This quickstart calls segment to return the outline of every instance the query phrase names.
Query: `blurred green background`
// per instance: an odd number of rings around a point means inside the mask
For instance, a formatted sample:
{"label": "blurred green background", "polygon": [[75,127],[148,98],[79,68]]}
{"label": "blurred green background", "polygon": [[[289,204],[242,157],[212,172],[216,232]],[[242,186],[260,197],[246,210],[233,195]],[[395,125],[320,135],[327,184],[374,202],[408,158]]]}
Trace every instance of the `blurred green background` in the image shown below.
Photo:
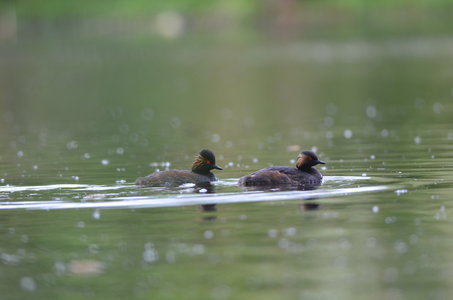
{"label": "blurred green background", "polygon": [[156,32],[166,36],[172,36],[184,32],[196,32],[201,35],[212,33],[216,35],[239,38],[259,35],[285,37],[335,37],[356,36],[368,37],[376,35],[429,34],[449,33],[452,28],[451,14],[453,4],[447,0],[400,0],[394,1],[386,0],[380,1],[340,0],[288,0],[244,1],[240,0],[222,1],[189,1],[146,1],[142,0],[130,1],[119,0],[107,1],[93,1],[83,0],[78,2],[62,1],[4,1],[0,4],[3,36],[9,23],[15,21],[22,25],[16,30],[26,29],[30,26],[42,31],[58,31],[67,26],[74,27],[81,26],[82,32],[94,34],[125,34],[133,32],[147,34]]}

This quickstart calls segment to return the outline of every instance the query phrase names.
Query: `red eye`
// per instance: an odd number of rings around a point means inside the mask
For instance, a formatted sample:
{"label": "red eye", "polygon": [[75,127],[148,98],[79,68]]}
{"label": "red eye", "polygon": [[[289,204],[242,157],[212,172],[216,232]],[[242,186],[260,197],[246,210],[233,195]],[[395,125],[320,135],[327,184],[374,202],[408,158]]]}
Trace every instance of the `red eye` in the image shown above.
{"label": "red eye", "polygon": [[314,159],[312,157],[308,157],[308,161],[309,159],[310,161]]}
{"label": "red eye", "polygon": [[213,163],[209,160],[205,161],[208,163],[206,164],[211,164]]}

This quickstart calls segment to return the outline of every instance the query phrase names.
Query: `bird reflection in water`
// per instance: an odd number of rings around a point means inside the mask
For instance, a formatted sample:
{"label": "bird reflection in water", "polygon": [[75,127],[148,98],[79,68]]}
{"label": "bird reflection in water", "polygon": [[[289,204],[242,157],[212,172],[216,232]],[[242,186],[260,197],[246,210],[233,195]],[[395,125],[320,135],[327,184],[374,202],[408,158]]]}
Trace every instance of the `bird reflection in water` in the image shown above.
{"label": "bird reflection in water", "polygon": [[[215,193],[215,186],[213,185],[209,182],[204,182],[196,184],[195,188],[198,193],[202,192],[208,194]],[[212,212],[217,210],[215,202],[210,204],[202,204],[201,207],[202,211],[205,212]]]}

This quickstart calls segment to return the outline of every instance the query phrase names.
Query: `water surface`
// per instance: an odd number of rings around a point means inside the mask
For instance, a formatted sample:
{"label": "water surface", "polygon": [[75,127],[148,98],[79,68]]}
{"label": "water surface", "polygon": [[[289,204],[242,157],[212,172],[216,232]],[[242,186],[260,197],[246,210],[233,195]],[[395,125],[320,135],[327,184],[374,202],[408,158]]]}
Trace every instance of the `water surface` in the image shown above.
{"label": "water surface", "polygon": [[[281,44],[254,42],[207,43],[188,39],[162,42],[142,40],[94,40],[46,36],[26,38],[0,48],[0,72],[2,96],[0,103],[0,292],[5,299],[334,299],[366,298],[371,299],[450,299],[453,285],[451,206],[453,171],[453,132],[451,121],[453,110],[453,40],[444,37],[345,41],[298,41]],[[299,149],[314,149],[327,165],[319,170],[325,175],[323,186],[311,191],[253,191],[236,187],[238,177],[271,165],[293,165]],[[212,149],[224,171],[218,171],[214,194],[187,185],[176,189],[136,188],[134,178],[168,168],[189,168],[194,155],[202,148]],[[199,205],[217,203],[217,211],[204,212]]]}

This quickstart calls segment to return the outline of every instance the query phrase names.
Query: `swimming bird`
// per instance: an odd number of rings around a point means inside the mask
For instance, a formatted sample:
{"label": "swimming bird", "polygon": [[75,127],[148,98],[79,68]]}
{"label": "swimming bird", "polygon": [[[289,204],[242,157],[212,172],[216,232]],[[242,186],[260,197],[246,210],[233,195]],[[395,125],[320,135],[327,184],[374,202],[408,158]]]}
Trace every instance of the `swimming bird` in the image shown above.
{"label": "swimming bird", "polygon": [[278,166],[271,167],[259,170],[253,173],[240,178],[238,184],[245,187],[264,186],[272,187],[283,186],[289,186],[318,185],[322,183],[322,174],[317,169],[313,168],[316,165],[321,164],[325,164],[325,162],[319,160],[314,152],[306,150],[299,153],[296,162],[296,167]]}
{"label": "swimming bird", "polygon": [[152,186],[175,187],[187,183],[192,183],[198,185],[205,185],[217,180],[216,176],[210,171],[214,169],[221,170],[223,169],[216,165],[216,161],[214,153],[207,149],[202,149],[195,158],[191,170],[172,170],[155,172],[145,177],[137,178],[135,184],[142,186]]}

